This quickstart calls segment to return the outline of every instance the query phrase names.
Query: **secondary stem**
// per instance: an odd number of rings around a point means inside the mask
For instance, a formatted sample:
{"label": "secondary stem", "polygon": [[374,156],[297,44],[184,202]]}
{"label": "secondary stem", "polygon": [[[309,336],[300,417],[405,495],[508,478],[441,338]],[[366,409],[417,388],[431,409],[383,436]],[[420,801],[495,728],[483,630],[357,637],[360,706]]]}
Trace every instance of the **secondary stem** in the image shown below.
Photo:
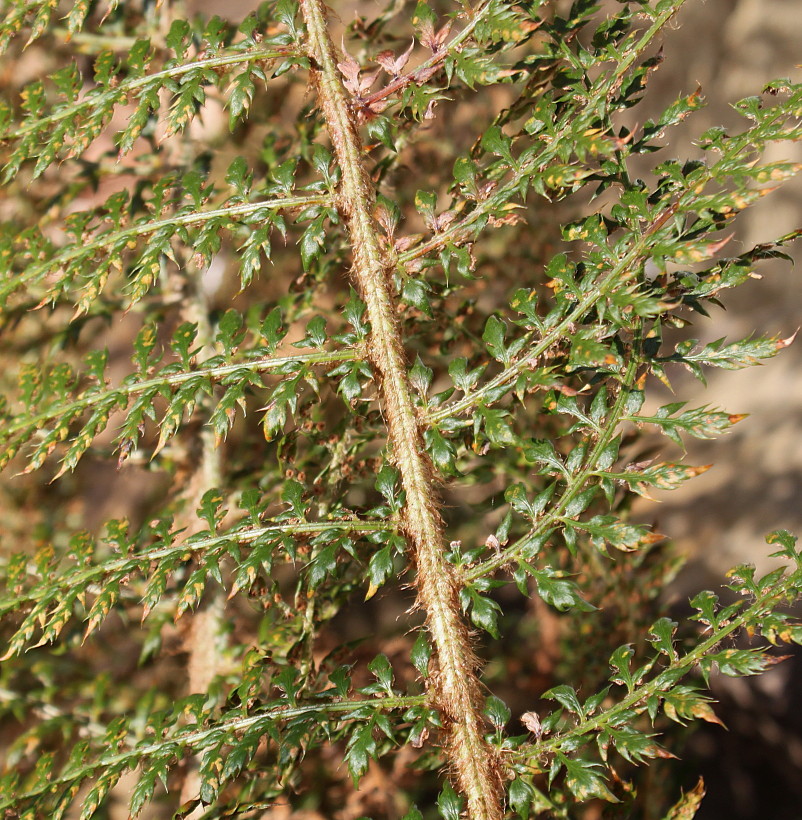
{"label": "secondary stem", "polygon": [[503,815],[503,787],[496,756],[484,738],[481,695],[476,673],[477,664],[459,605],[458,584],[453,566],[445,560],[445,541],[431,461],[427,455],[407,373],[402,337],[388,283],[385,247],[374,220],[375,192],[366,167],[355,115],[338,73],[336,56],[321,0],[301,0],[301,9],[308,32],[308,47],[320,105],[342,175],[339,205],[349,232],[353,254],[353,276],[366,304],[371,329],[367,351],[378,383],[393,456],[405,491],[404,530],[416,562],[418,599],[426,613],[427,626],[433,640],[437,669],[430,677],[430,695],[441,716],[446,735],[446,750],[459,788],[466,797],[469,817],[473,820],[499,820]]}

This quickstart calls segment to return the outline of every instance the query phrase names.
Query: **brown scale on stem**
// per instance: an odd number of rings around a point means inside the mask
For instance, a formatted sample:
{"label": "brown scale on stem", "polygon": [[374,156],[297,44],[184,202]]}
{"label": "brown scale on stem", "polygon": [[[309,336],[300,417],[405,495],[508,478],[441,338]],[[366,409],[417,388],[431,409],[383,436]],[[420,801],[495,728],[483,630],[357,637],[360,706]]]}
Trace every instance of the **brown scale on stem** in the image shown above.
{"label": "brown scale on stem", "polygon": [[366,305],[371,328],[368,353],[378,385],[392,452],[406,495],[403,528],[415,560],[418,602],[426,614],[426,622],[433,644],[436,666],[429,680],[429,695],[441,715],[446,737],[445,747],[456,784],[465,797],[471,820],[499,820],[503,817],[504,789],[496,754],[484,739],[483,699],[477,677],[478,662],[472,650],[469,632],[462,616],[458,598],[458,585],[453,566],[445,560],[445,540],[431,461],[425,451],[420,424],[415,407],[394,300],[388,285],[384,240],[373,215],[377,198],[365,164],[361,141],[357,129],[357,115],[342,84],[336,53],[328,29],[325,10],[321,0],[301,0],[301,9],[308,32],[308,48],[318,100],[342,175],[339,205],[349,232],[353,256],[352,275]]}

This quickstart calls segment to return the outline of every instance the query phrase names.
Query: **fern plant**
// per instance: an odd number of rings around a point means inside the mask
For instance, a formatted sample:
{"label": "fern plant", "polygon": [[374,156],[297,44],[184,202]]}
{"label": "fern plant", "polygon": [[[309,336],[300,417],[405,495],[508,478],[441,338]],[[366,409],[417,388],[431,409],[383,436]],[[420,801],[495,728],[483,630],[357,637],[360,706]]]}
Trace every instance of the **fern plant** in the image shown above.
{"label": "fern plant", "polygon": [[[731,221],[799,168],[760,159],[766,145],[799,140],[802,88],[781,80],[736,105],[744,127],[700,134],[704,160],[681,162],[664,151],[671,129],[704,103],[699,91],[673,101],[660,117],[633,128],[626,124],[660,61],[658,41],[685,1],[627,2],[607,14],[583,0],[562,11],[550,2],[392,3],[346,25],[319,0],[265,2],[241,24],[182,17],[180,3],[11,0],[3,5],[0,44],[9,63],[0,118],[4,154],[0,297],[5,338],[0,462],[5,468],[0,709],[5,749],[0,804],[9,818],[91,818],[126,800],[130,816],[267,817],[280,805],[350,816],[578,817],[594,801],[622,804],[619,816],[692,817],[703,794],[639,793],[639,765],[671,758],[671,723],[717,719],[705,687],[711,674],[753,675],[773,664],[770,646],[802,639],[786,608],[802,591],[799,553],[787,532],[767,538],[784,565],[760,579],[745,565],[730,572],[731,603],[701,592],[685,625],[665,617],[658,597],[675,566],[658,533],[629,519],[632,497],[675,487],[707,468],[640,456],[637,431],[658,430],[675,443],[722,434],[742,418],[717,408],[644,403],[651,377],[669,383],[674,367],[739,369],[773,356],[790,341],[774,338],[671,343],[664,330],[685,325],[799,235],[799,231],[728,257]],[[579,192],[592,201],[580,218],[557,202]],[[634,161],[651,162],[647,180],[632,177]],[[45,79],[26,78],[26,62],[50,71]],[[380,613],[405,610],[389,628]]]}

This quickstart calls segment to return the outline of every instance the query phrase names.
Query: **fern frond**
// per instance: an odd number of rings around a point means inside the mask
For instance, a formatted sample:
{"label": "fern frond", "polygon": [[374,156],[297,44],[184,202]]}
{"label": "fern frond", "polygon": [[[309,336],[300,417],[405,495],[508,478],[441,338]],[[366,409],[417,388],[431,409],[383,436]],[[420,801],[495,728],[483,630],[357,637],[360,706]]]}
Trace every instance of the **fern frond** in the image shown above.
{"label": "fern frond", "polygon": [[[4,53],[12,39],[26,26],[30,29],[26,45],[29,45],[47,32],[53,16],[60,5],[59,0],[8,0],[4,17],[0,23],[0,56]],[[81,30],[89,13],[91,4],[90,0],[74,0],[71,8],[65,17],[68,35],[72,36]],[[119,6],[119,0],[105,0],[102,5],[104,18]]]}
{"label": "fern frond", "polygon": [[[330,576],[335,562],[330,560],[342,547],[342,539],[351,534],[375,534],[380,539],[393,532],[391,525],[382,521],[361,521],[348,519],[307,523],[279,523],[262,526],[238,526],[217,536],[204,532],[183,539],[180,532],[169,531],[169,521],[156,522],[140,533],[129,535],[125,521],[110,521],[101,548],[85,532],[74,536],[64,562],[57,566],[52,555],[30,561],[21,556],[11,560],[5,571],[7,587],[13,593],[1,601],[0,615],[31,607],[9,642],[3,660],[31,648],[54,642],[73,617],[76,609],[83,609],[84,640],[99,627],[126,589],[142,588],[143,621],[159,603],[175,574],[182,576],[180,582],[171,584],[170,593],[176,618],[196,605],[210,579],[222,584],[221,567],[226,558],[232,562],[230,595],[250,589],[260,573],[269,572],[277,552],[281,560],[291,559],[297,552],[291,544],[294,539],[309,538],[312,546],[324,544],[329,555],[324,572]],[[308,567],[318,587],[323,578],[313,561]],[[183,571],[194,558],[198,563],[189,576]]]}
{"label": "fern frond", "polygon": [[[302,746],[324,738],[338,739],[348,732],[358,733],[363,726],[373,727],[377,721],[382,728],[391,726],[381,715],[394,710],[406,711],[424,704],[423,696],[397,696],[335,701],[323,694],[311,704],[288,705],[284,697],[269,701],[256,714],[242,715],[240,709],[223,712],[219,717],[206,714],[201,695],[183,699],[170,709],[152,714],[138,737],[129,746],[126,721],[116,721],[96,743],[83,745],[77,758],[60,768],[52,757],[41,757],[34,781],[19,791],[19,797],[12,800],[0,795],[0,808],[33,806],[52,812],[54,817],[62,816],[82,784],[88,781],[93,784],[84,802],[81,818],[92,817],[106,795],[124,772],[139,767],[139,777],[130,802],[130,815],[135,818],[153,795],[158,779],[165,780],[168,772],[179,764],[186,751],[202,754],[208,775],[204,780],[204,802],[214,800],[222,785],[234,779],[253,756],[264,737],[292,736]],[[352,763],[355,772],[366,768],[364,732],[362,742],[357,738]],[[272,685],[284,689],[292,702],[292,680],[286,676],[284,680],[275,680]],[[187,727],[181,719],[192,713],[202,728]],[[280,758],[274,766],[280,772],[288,762]]]}
{"label": "fern frond", "polygon": [[[662,57],[654,51],[685,0],[626,3],[611,11],[577,0],[563,16],[552,4],[480,0],[474,7],[395,2],[343,28],[320,0],[278,0],[262,5],[237,28],[218,19],[176,20],[178,4],[13,2],[0,14],[0,48],[57,49],[59,70],[20,89],[9,73],[0,119],[5,168],[0,257],[0,326],[11,339],[0,370],[0,465],[18,474],[0,493],[14,554],[0,555],[0,730],[11,739],[0,760],[0,809],[22,817],[95,817],[120,798],[124,773],[137,771],[128,813],[135,818],[148,804],[191,818],[257,813],[279,800],[357,814],[483,819],[581,815],[589,801],[621,802],[622,813],[638,814],[639,766],[671,754],[668,721],[719,720],[703,688],[711,673],[754,675],[771,665],[766,645],[802,642],[802,629],[782,608],[802,596],[799,553],[787,533],[770,536],[790,570],[733,570],[734,603],[700,592],[689,630],[662,616],[663,592],[678,565],[657,533],[628,513],[634,499],[677,487],[707,469],[666,453],[646,462],[632,443],[641,427],[664,435],[673,446],[725,433],[744,416],[706,405],[648,403],[649,375],[668,385],[677,366],[696,375],[758,364],[792,343],[781,334],[701,342],[669,335],[749,278],[762,260],[784,256],[800,229],[729,257],[730,225],[801,167],[765,153],[801,137],[802,87],[783,81],[735,105],[745,119],[742,129],[708,129],[696,143],[702,159],[651,161],[673,129],[703,106],[700,90],[679,97],[641,126],[628,126]],[[513,690],[518,703],[553,700],[551,715],[523,714],[528,735],[516,734],[505,698]],[[207,124],[226,110],[231,134],[225,143],[190,123]],[[363,777],[380,778],[388,804],[374,812]],[[572,222],[550,225],[555,202]],[[761,638],[751,646],[730,643],[737,633]]]}
{"label": "fern frond", "polygon": [[[280,356],[264,356],[265,350],[251,350],[247,361],[222,363],[219,359],[199,364],[187,371],[177,370],[176,364],[169,364],[157,371],[130,375],[117,387],[106,387],[105,357],[96,351],[87,355],[85,373],[76,374],[67,366],[57,365],[42,371],[28,367],[20,373],[21,398],[26,408],[16,417],[7,413],[0,437],[0,463],[6,464],[32,439],[39,439],[23,472],[39,469],[54,450],[65,442],[69,445],[62,459],[61,473],[74,468],[95,437],[103,432],[114,414],[125,412],[125,419],[116,438],[117,445],[125,454],[137,446],[145,423],[155,415],[154,403],[159,399],[167,400],[167,407],[158,423],[159,441],[156,453],[175,432],[183,419],[189,418],[200,395],[211,395],[214,383],[225,387],[216,403],[220,411],[211,421],[218,439],[222,439],[233,422],[233,413],[237,405],[244,404],[246,390],[268,388],[259,374],[274,373],[291,378],[292,387],[309,378],[314,366],[345,362],[360,362],[359,353],[347,350]],[[279,392],[287,392],[286,381],[268,393],[268,403],[273,403],[273,417],[266,421],[266,432],[279,427]],[[76,390],[86,377],[89,373],[95,384],[80,391]],[[280,404],[287,405],[286,397]]]}
{"label": "fern frond", "polygon": [[[788,533],[778,532],[768,537],[769,542],[785,544],[780,553],[795,563],[797,568],[776,570],[755,583],[753,567],[737,567],[729,573],[735,580],[733,588],[750,598],[724,608],[710,592],[691,601],[698,613],[694,617],[711,627],[712,634],[687,652],[680,652],[675,639],[677,624],[665,618],[652,625],[649,642],[655,653],[652,658],[635,660],[632,647],[619,647],[610,658],[611,682],[628,690],[623,698],[611,708],[600,709],[601,703],[592,698],[582,705],[575,693],[553,691],[545,695],[565,708],[550,715],[543,721],[552,737],[545,737],[537,743],[523,745],[516,754],[525,769],[539,769],[538,762],[557,752],[561,766],[568,760],[560,751],[574,754],[578,746],[597,740],[627,750],[638,738],[636,734],[616,731],[620,716],[630,713],[645,714],[653,725],[660,710],[672,720],[680,722],[697,717],[714,722],[718,721],[709,705],[711,700],[694,687],[673,688],[699,664],[708,676],[713,668],[720,667],[725,674],[755,674],[773,664],[767,646],[748,650],[722,648],[722,640],[743,628],[767,635],[770,644],[775,643],[777,631],[786,630],[786,636],[795,642],[801,638],[798,625],[792,625],[787,617],[775,612],[776,604],[799,595],[801,582],[800,557]],[[659,747],[649,742],[640,752],[649,758],[659,754]],[[568,717],[572,712],[577,722]]]}
{"label": "fern frond", "polygon": [[26,87],[22,93],[24,116],[19,125],[12,125],[7,112],[0,140],[11,144],[4,166],[5,183],[18,174],[23,163],[36,160],[31,175],[35,180],[52,164],[81,155],[104,130],[119,106],[132,106],[127,126],[115,136],[119,158],[128,153],[152,118],[165,108],[162,89],[170,94],[162,139],[183,131],[205,103],[210,90],[218,90],[229,108],[232,128],[246,114],[254,93],[254,82],[267,82],[277,60],[286,61],[293,55],[289,50],[246,43],[218,54],[181,62],[152,73],[143,73],[152,56],[148,41],[139,41],[131,50],[124,65],[117,68],[117,58],[110,52],[103,53],[95,62],[94,87],[84,93],[85,81],[75,65],[62,70],[50,79],[59,87],[60,99],[48,105],[44,83],[40,80]]}
{"label": "fern frond", "polygon": [[[214,208],[201,207],[215,193],[195,176],[182,179],[184,190],[172,197],[166,196],[173,182],[166,178],[145,203],[143,215],[134,217],[127,192],[114,193],[99,209],[71,214],[65,225],[71,244],[59,251],[43,232],[35,229],[20,233],[11,226],[5,226],[0,241],[3,262],[0,271],[0,301],[5,302],[9,296],[22,288],[28,288],[45,304],[68,295],[75,300],[78,314],[83,313],[99,298],[113,272],[125,272],[126,292],[130,305],[139,301],[158,280],[163,258],[174,258],[173,241],[179,240],[189,247],[198,264],[207,264],[220,247],[223,232],[242,237],[240,271],[242,286],[247,286],[261,266],[261,258],[270,259],[271,247],[270,236],[276,230],[285,235],[287,227],[281,212],[296,212],[304,219],[314,219],[315,227],[331,216],[329,195],[319,193],[295,194],[286,184],[266,186],[266,190],[253,192],[240,191]],[[47,279],[49,285],[43,289],[35,286]],[[262,200],[250,201],[252,196],[265,196]],[[137,248],[140,238],[145,241]]]}

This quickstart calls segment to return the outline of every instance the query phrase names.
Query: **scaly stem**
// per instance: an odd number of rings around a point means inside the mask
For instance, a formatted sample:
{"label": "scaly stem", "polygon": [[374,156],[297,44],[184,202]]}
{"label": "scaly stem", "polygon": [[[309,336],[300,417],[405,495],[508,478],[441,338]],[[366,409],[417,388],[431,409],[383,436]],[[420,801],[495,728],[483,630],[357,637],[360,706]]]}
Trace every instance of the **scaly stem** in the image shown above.
{"label": "scaly stem", "polygon": [[366,304],[371,330],[367,350],[378,384],[392,452],[407,497],[403,514],[405,532],[416,563],[418,600],[425,611],[427,625],[433,642],[437,668],[430,677],[429,695],[440,714],[446,736],[446,751],[459,788],[466,798],[469,817],[473,820],[499,820],[503,815],[503,787],[496,756],[483,737],[482,699],[476,673],[478,667],[458,602],[458,584],[453,566],[445,559],[445,540],[434,483],[434,470],[425,448],[408,378],[401,334],[389,285],[385,248],[374,219],[375,193],[366,168],[355,115],[342,84],[322,0],[301,0],[301,9],[308,32],[308,47],[320,106],[342,175],[339,205],[349,232],[353,255],[353,276]]}

